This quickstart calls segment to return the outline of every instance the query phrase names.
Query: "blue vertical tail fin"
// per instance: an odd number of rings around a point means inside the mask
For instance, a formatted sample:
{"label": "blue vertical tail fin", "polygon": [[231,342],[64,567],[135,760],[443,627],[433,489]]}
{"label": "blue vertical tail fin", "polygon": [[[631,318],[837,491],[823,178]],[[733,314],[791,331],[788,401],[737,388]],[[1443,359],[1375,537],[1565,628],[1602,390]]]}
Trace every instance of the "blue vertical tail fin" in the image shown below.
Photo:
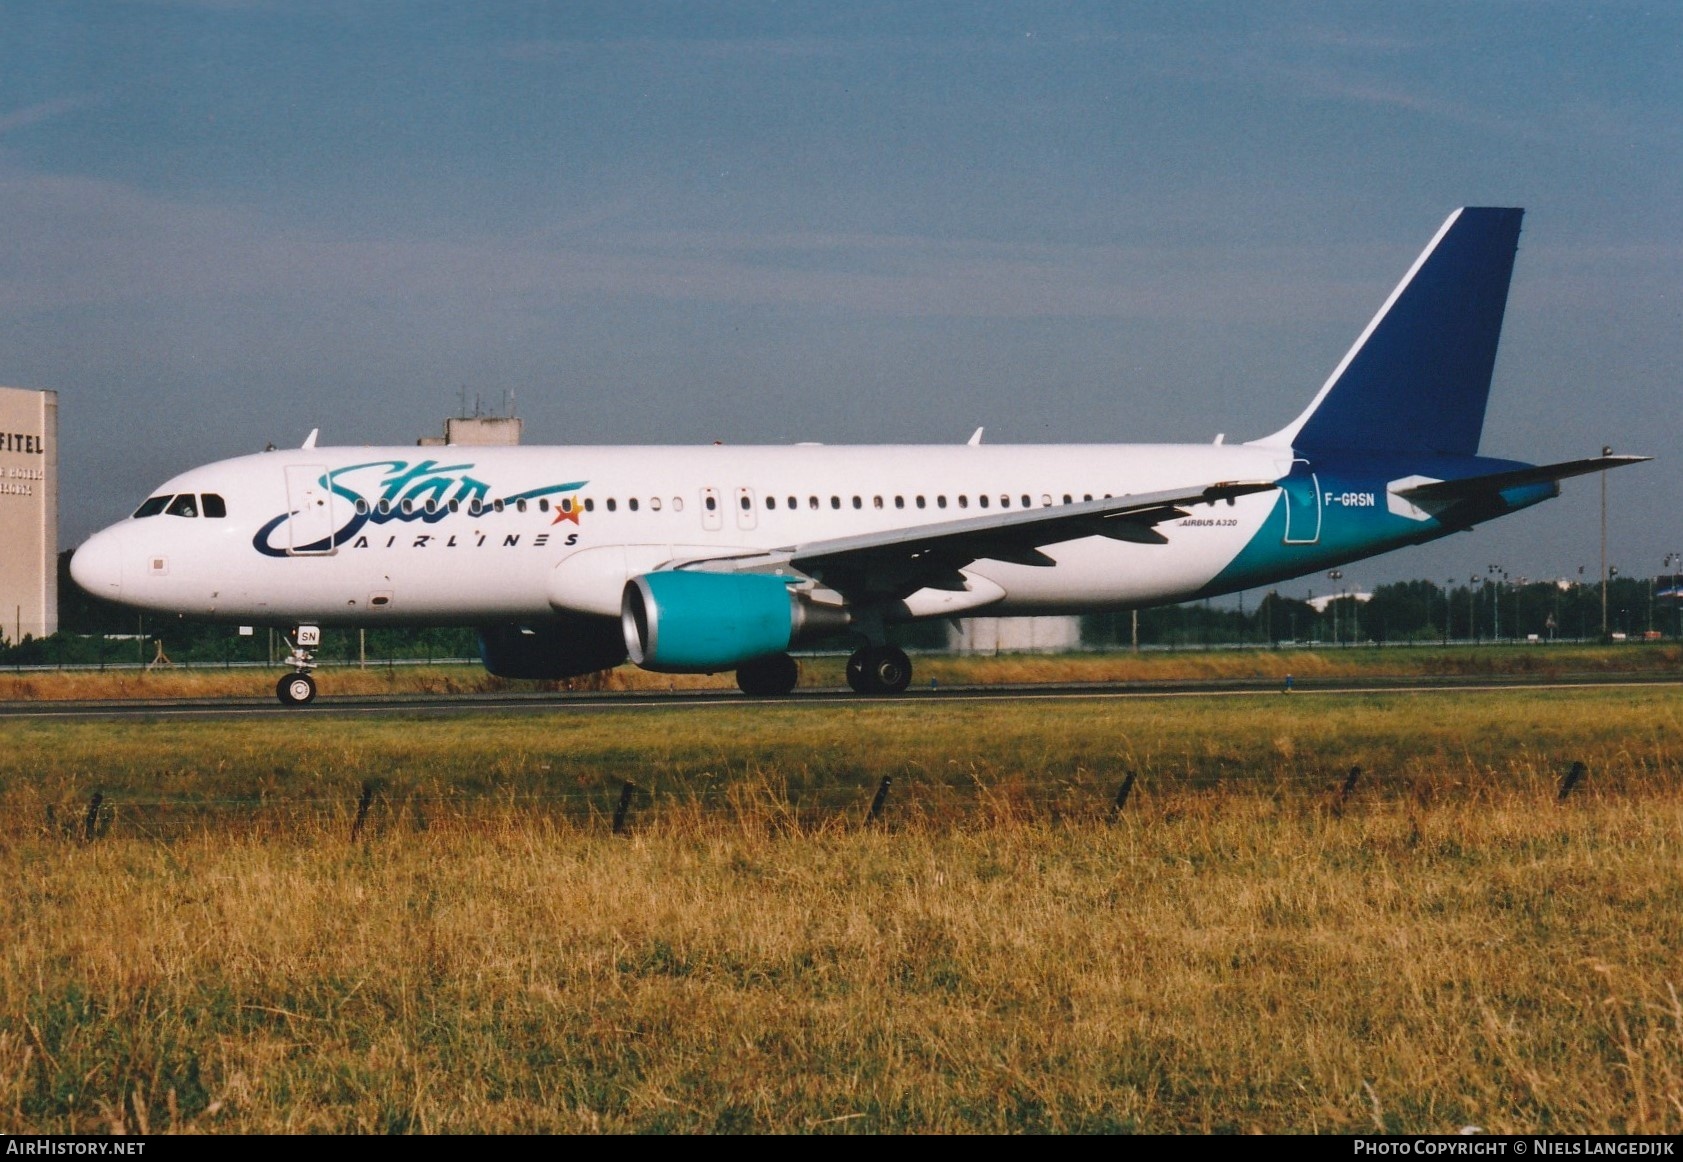
{"label": "blue vertical tail fin", "polygon": [[1468,207],[1452,214],[1328,379],[1308,408],[1289,426],[1255,444],[1288,446],[1305,453],[1348,450],[1477,455],[1523,212],[1517,208]]}

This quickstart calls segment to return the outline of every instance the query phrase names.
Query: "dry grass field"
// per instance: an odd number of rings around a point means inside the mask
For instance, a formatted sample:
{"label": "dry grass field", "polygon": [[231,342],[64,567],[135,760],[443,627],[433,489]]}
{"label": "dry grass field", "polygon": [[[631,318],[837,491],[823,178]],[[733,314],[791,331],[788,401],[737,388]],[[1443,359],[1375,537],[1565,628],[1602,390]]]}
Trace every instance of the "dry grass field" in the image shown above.
{"label": "dry grass field", "polygon": [[[7,724],[0,754],[0,927],[0,1131],[1296,1131],[1683,1131],[1683,792],[1683,699],[1669,686],[1614,690],[953,704],[927,700],[428,719]],[[636,783],[622,835],[610,823],[626,780]],[[893,782],[879,821],[865,819],[883,777]],[[1587,773],[1563,801],[1560,778],[1576,761]],[[1112,807],[1127,774],[1137,777],[1123,810]]]}

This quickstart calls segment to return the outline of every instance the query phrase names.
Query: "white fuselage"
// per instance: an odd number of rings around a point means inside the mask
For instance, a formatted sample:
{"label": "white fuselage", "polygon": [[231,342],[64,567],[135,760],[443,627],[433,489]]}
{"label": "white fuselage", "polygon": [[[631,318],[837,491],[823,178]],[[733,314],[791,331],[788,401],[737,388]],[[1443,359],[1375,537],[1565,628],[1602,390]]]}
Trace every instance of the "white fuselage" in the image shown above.
{"label": "white fuselage", "polygon": [[[678,561],[784,547],[1010,511],[1236,480],[1272,480],[1291,470],[1290,449],[1242,445],[471,447],[312,448],[269,452],[198,467],[163,484],[155,497],[195,496],[192,516],[159,513],[126,519],[95,535],[74,556],[76,579],[93,593],[142,608],[234,621],[279,624],[480,623],[541,618],[558,613],[616,615],[626,578]],[[1203,508],[1158,526],[1167,544],[1139,544],[1092,536],[1047,546],[1051,567],[978,560],[966,567],[969,594],[923,592],[908,599],[900,616],[950,615],[971,610],[1006,615],[1137,607],[1182,599],[1205,588],[1255,536],[1280,499],[1270,491]]]}

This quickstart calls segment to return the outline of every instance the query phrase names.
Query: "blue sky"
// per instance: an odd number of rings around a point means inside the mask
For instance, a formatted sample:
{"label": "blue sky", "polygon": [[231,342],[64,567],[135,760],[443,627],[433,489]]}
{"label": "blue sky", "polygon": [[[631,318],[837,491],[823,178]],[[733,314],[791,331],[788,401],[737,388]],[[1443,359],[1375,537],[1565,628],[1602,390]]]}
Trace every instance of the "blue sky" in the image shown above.
{"label": "blue sky", "polygon": [[[1449,211],[1466,203],[1528,208],[1483,449],[1533,462],[1595,453],[1604,443],[1663,459],[1614,476],[1613,558],[1627,574],[1653,573],[1683,539],[1678,511],[1683,351],[1683,7],[1668,3],[1238,4],[353,4],[22,1],[0,10],[0,382],[61,392],[63,540],[71,546],[178,469],[322,430],[324,443],[412,442],[473,394],[494,405],[513,392],[530,442],[961,441],[980,423],[994,442],[1240,440],[1273,431],[1300,410]],[[1563,576],[1597,560],[1598,488],[1590,478],[1553,503],[1443,543],[1350,567],[1356,582],[1469,575],[1496,561],[1514,576]]]}

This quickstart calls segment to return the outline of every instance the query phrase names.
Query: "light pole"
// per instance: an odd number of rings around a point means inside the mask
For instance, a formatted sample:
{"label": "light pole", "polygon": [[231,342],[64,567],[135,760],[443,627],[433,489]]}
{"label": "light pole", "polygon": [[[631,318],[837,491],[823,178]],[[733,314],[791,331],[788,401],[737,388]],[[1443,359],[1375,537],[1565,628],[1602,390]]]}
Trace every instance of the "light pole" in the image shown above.
{"label": "light pole", "polygon": [[[1601,471],[1600,546],[1602,623],[1601,628],[1602,640],[1605,644],[1609,637],[1607,599],[1608,568],[1607,561],[1607,519],[1608,511],[1606,470]],[[1602,446],[1602,457],[1610,456],[1613,451],[1612,446]]]}
{"label": "light pole", "polygon": [[1333,569],[1327,573],[1329,580],[1335,583],[1333,590],[1329,597],[1329,601],[1333,614],[1332,626],[1333,630],[1333,643],[1335,647],[1339,644],[1338,613],[1338,606],[1342,588],[1335,585],[1343,577],[1342,570]]}
{"label": "light pole", "polygon": [[[1671,552],[1666,555],[1662,567],[1665,572],[1673,578],[1669,590],[1669,597],[1672,602],[1674,611],[1683,609],[1683,601],[1679,601],[1678,588],[1678,577],[1675,569],[1683,564],[1683,553],[1677,552]],[[1674,636],[1678,635],[1677,627],[1678,619],[1674,617]]]}
{"label": "light pole", "polygon": [[1452,612],[1452,587],[1455,579],[1449,577],[1446,581],[1445,592],[1445,604],[1446,618],[1444,630],[1444,643],[1446,647],[1449,643],[1451,636]]}
{"label": "light pole", "polygon": [[1492,590],[1493,624],[1493,643],[1500,643],[1500,582],[1497,575],[1504,576],[1499,565],[1491,564],[1487,568],[1487,580],[1494,583]]}

